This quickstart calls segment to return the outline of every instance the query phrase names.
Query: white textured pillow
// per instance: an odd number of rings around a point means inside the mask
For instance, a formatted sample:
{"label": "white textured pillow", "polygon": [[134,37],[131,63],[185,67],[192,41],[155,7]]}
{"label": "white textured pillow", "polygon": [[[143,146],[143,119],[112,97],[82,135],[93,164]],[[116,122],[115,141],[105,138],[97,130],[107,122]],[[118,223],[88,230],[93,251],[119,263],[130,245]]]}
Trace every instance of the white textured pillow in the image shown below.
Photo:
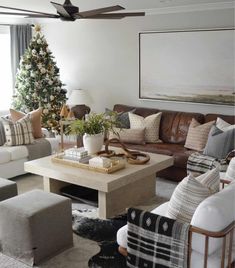
{"label": "white textured pillow", "polygon": [[171,218],[176,219],[182,222],[186,222],[190,223],[193,215],[196,209],[201,202],[212,194],[218,191],[220,178],[219,173],[219,169],[217,168],[207,172],[196,178],[194,178],[191,174],[180,182],[173,193],[169,203],[168,209],[167,216]]}
{"label": "white textured pillow", "polygon": [[216,127],[223,131],[227,131],[235,128],[235,125],[232,125],[228,123],[222,119],[218,117],[216,121]]}
{"label": "white textured pillow", "polygon": [[131,113],[129,113],[130,124],[130,128],[135,128],[133,129],[140,128],[145,128],[145,141],[148,143],[154,143],[161,142],[161,140],[159,138],[159,130],[161,117],[162,113],[160,111],[159,113],[151,115],[145,118],[141,116]]}
{"label": "white textured pillow", "polygon": [[225,179],[234,180],[235,180],[235,157],[233,157],[230,161],[230,162],[225,175]]}

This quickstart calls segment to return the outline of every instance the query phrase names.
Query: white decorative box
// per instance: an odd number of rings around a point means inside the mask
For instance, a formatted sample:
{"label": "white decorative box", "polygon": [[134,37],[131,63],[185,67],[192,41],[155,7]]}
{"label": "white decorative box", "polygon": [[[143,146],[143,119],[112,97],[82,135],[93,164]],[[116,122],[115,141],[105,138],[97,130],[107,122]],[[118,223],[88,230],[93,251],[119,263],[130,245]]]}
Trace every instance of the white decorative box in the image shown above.
{"label": "white decorative box", "polygon": [[111,160],[107,158],[103,157],[93,157],[95,158],[91,158],[89,161],[89,165],[93,167],[109,168],[111,165]]}
{"label": "white decorative box", "polygon": [[85,150],[84,147],[79,148],[73,147],[75,148],[71,148],[64,151],[66,152],[64,152],[66,156],[71,157],[73,157],[77,159],[81,159],[87,157],[88,155],[88,151]]}

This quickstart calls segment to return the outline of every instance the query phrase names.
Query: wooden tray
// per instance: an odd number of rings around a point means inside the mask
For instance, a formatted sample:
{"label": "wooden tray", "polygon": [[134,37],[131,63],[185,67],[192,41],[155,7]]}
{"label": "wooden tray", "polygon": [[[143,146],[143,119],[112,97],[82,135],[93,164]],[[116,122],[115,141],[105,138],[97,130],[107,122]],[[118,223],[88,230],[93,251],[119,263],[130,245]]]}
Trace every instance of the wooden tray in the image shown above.
{"label": "wooden tray", "polygon": [[112,166],[108,168],[95,167],[89,166],[89,164],[80,163],[74,160],[63,159],[64,155],[63,153],[55,156],[52,156],[51,160],[52,162],[61,164],[69,166],[74,167],[85,169],[102,173],[108,173],[106,174],[112,173],[121,169],[125,168],[125,162],[123,161],[117,160],[113,160],[112,162]]}

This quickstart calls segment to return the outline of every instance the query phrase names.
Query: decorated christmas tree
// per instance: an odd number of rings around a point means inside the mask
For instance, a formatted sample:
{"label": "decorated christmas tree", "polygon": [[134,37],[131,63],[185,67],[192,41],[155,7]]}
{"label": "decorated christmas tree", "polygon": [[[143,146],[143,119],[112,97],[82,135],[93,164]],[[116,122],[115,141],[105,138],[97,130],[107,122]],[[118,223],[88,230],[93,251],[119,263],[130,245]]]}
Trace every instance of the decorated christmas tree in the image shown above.
{"label": "decorated christmas tree", "polygon": [[16,76],[16,80],[15,89],[16,89],[15,96],[13,103],[14,108],[26,113],[42,106],[42,127],[59,132],[59,127],[60,111],[63,105],[66,101],[66,92],[60,79],[59,71],[51,51],[49,50],[47,42],[44,36],[42,35],[40,26],[36,25],[35,28],[35,33],[28,48],[25,52],[21,59],[19,69]]}

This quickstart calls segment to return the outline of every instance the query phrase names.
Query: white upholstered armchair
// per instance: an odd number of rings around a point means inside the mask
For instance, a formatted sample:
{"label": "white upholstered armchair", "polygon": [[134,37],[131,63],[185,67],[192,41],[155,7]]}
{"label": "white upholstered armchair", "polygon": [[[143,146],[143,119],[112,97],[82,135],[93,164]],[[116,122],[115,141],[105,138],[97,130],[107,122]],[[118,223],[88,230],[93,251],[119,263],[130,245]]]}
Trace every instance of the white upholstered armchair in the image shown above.
{"label": "white upholstered armchair", "polygon": [[[190,224],[189,235],[189,247],[188,245],[189,260],[188,267],[195,268],[218,268],[227,267],[232,268],[235,260],[235,184],[235,180],[217,193],[212,195],[201,202],[194,213]],[[117,233],[117,241],[119,245],[119,251],[126,256],[128,252],[128,244],[127,240],[128,232],[128,225],[124,225]],[[165,202],[151,212],[166,217],[169,204],[169,202]]]}

